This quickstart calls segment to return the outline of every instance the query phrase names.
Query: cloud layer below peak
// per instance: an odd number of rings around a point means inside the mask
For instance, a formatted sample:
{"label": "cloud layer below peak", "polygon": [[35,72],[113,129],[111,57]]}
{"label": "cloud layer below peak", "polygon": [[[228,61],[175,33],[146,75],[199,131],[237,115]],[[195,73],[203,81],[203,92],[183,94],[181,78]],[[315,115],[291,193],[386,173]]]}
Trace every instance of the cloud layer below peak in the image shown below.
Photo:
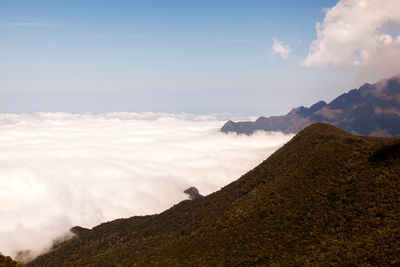
{"label": "cloud layer below peak", "polygon": [[158,213],[188,197],[182,191],[191,186],[196,186],[202,194],[208,194],[217,190],[234,180],[258,164],[285,142],[293,136],[276,132],[255,134],[251,136],[220,133],[219,129],[224,122],[211,116],[199,116],[183,114],[149,113],[113,113],[96,115],[86,114],[52,113],[37,113],[35,114],[0,114],[0,200],[2,204],[0,210],[0,251],[15,257],[16,251],[29,250],[35,255],[49,247],[54,239],[63,235],[73,226],[91,227],[102,222],[122,217]]}

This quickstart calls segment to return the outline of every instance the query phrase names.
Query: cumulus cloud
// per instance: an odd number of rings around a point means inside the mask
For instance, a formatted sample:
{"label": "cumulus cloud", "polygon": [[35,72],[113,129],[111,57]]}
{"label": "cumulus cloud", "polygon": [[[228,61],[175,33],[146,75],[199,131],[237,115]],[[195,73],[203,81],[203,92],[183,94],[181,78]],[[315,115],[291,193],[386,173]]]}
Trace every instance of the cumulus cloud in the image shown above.
{"label": "cumulus cloud", "polygon": [[288,45],[284,46],[282,42],[277,40],[277,38],[273,38],[273,47],[272,45],[273,52],[274,54],[278,54],[283,58],[285,59],[288,58],[288,57],[291,52],[290,46]]}
{"label": "cumulus cloud", "polygon": [[236,179],[255,166],[293,136],[276,132],[261,132],[250,136],[219,133],[219,129],[224,122],[212,116],[203,116],[149,113],[117,113],[101,114],[38,113],[34,114],[0,114],[0,203],[0,251],[15,256],[16,251],[31,250],[34,255],[49,247],[54,239],[64,235],[73,226],[92,227],[102,222],[122,217],[158,213],[187,198],[182,191],[191,186],[196,186],[202,194],[209,194]]}
{"label": "cumulus cloud", "polygon": [[317,39],[312,42],[308,56],[302,63],[305,66],[315,66],[317,67],[329,65],[343,67],[360,67],[361,71],[366,75],[372,75],[380,77],[394,74],[400,72],[400,1],[396,0],[340,0],[334,7],[325,10],[326,14],[323,23],[316,23]]}

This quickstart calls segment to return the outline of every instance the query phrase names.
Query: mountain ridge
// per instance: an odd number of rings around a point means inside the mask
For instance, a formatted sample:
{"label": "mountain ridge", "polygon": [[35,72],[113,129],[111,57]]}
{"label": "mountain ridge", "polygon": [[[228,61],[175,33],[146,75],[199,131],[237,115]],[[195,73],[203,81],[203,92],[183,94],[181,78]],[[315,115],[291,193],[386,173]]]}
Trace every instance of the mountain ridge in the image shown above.
{"label": "mountain ridge", "polygon": [[292,109],[287,115],[267,117],[260,116],[255,122],[249,121],[237,122],[229,121],[222,126],[221,131],[226,133],[231,132],[235,132],[241,134],[251,134],[256,131],[260,130],[269,131],[281,131],[285,133],[296,133],[308,126],[317,122],[325,122],[352,133],[364,135],[388,137],[400,135],[400,75],[396,75],[390,78],[382,80],[374,84],[366,83],[357,89],[353,89],[337,97],[328,104],[322,100],[307,108],[302,106]]}
{"label": "mountain ridge", "polygon": [[253,265],[337,265],[345,263],[349,265],[387,265],[400,263],[400,215],[398,211],[400,203],[400,152],[400,138],[385,138],[356,136],[322,122],[307,127],[258,166],[221,190],[204,197],[180,202],[161,214],[118,219],[83,231],[77,236],[56,246],[48,253],[31,262],[26,266],[179,266],[230,265],[234,266]]}

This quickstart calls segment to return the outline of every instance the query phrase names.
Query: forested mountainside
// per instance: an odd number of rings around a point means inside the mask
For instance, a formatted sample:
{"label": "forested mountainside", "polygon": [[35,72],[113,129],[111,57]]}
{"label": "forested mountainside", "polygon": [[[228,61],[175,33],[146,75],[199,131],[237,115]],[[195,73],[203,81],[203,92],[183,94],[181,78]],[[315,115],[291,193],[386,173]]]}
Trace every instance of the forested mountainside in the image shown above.
{"label": "forested mountainside", "polygon": [[139,216],[107,222],[90,229],[75,228],[76,237],[55,246],[52,250],[29,263],[28,266],[248,266],[274,265],[278,266],[309,265],[386,266],[400,264],[400,138],[385,138],[356,136],[324,123],[310,125],[258,166],[219,191],[207,196],[181,202],[160,214],[148,216]]}
{"label": "forested mountainside", "polygon": [[16,262],[17,261],[12,260],[12,258],[8,256],[5,256],[0,253],[0,267],[24,267],[24,266]]}

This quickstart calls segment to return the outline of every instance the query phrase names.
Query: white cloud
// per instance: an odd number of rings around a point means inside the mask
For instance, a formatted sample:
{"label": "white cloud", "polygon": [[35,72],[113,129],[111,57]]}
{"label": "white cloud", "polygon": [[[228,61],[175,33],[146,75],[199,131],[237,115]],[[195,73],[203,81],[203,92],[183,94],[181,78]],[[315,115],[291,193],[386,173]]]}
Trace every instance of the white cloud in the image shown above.
{"label": "white cloud", "polygon": [[282,45],[284,44],[276,39],[278,38],[273,38],[273,52],[274,54],[278,54],[283,58],[285,59],[288,58],[288,57],[291,52],[290,46],[288,45]]}
{"label": "white cloud", "polygon": [[13,26],[23,26],[32,27],[49,26],[57,26],[59,25],[54,23],[40,22],[8,22],[10,23],[6,23],[6,25]]}
{"label": "white cloud", "polygon": [[106,39],[111,38],[142,38],[146,36],[143,34],[110,34],[93,34],[95,35],[91,35],[91,37],[96,38],[102,38]]}
{"label": "white cloud", "polygon": [[91,227],[102,222],[117,218],[161,212],[187,197],[182,191],[190,186],[196,186],[202,194],[208,194],[217,190],[234,180],[258,164],[285,142],[293,135],[260,132],[250,136],[219,133],[218,129],[225,122],[210,116],[204,116],[146,113],[113,113],[96,115],[86,114],[52,113],[37,113],[32,115],[26,114],[0,114],[0,204],[0,251],[14,256],[17,250],[31,249],[35,255],[49,246],[52,240],[67,232],[70,227],[77,225]]}
{"label": "white cloud", "polygon": [[327,9],[323,23],[316,23],[317,39],[311,43],[309,55],[302,63],[305,66],[322,66],[331,65],[341,67],[361,67],[362,72],[366,75],[376,75],[376,78],[391,75],[400,71],[400,0],[340,0],[334,7]]}
{"label": "white cloud", "polygon": [[216,43],[242,43],[255,42],[255,40],[247,39],[243,39],[239,40],[227,40],[219,41]]}

